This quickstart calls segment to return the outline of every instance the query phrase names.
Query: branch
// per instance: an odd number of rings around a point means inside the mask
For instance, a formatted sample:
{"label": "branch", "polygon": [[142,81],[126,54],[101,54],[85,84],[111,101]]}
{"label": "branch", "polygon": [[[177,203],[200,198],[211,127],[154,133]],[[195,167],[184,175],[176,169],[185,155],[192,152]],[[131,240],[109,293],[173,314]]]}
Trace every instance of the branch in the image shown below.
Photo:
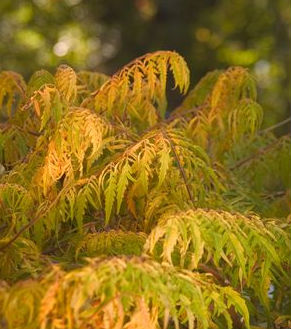
{"label": "branch", "polygon": [[218,272],[218,271],[213,268],[201,263],[202,264],[198,264],[198,269],[204,272],[205,273],[211,273],[214,277],[222,286],[226,286],[230,285],[230,281],[222,276],[222,274]]}
{"label": "branch", "polygon": [[[200,270],[206,273],[211,273],[214,277],[219,283],[220,285],[224,286],[228,286],[230,285],[230,281],[228,279],[224,278],[222,274],[221,274],[215,269],[204,264],[199,264],[198,266],[198,270]],[[241,316],[238,314],[233,306],[232,306],[228,308],[228,311],[231,317],[235,328],[240,329],[244,327],[243,324]],[[238,290],[233,287],[237,292]],[[213,311],[212,307],[211,310],[212,311]]]}
{"label": "branch", "polygon": [[19,230],[5,245],[0,248],[0,252],[1,252],[12,244],[22,233],[26,231],[30,228],[44,216],[54,207],[55,207],[57,203],[65,190],[66,192],[67,190],[70,186],[69,184],[63,188],[59,193],[57,196],[46,209],[38,214],[36,214],[35,218],[34,218]]}
{"label": "branch", "polygon": [[13,128],[14,127],[19,130],[25,133],[28,133],[34,136],[38,137],[44,134],[42,133],[29,130],[26,130],[18,125],[9,123],[7,122],[3,122],[5,123],[0,123],[0,129],[3,132],[7,131],[9,128]]}
{"label": "branch", "polygon": [[161,129],[162,133],[164,136],[169,142],[174,155],[178,164],[179,169],[185,184],[189,197],[189,198],[194,205],[194,199],[189,185],[187,181],[186,173],[185,173],[184,169],[181,164],[178,156],[175,149],[175,146],[172,140],[168,135],[164,129],[162,127]]}
{"label": "branch", "polygon": [[277,128],[282,126],[291,121],[291,117],[288,118],[274,125],[262,130],[257,133],[259,134],[263,134],[273,130]]}
{"label": "branch", "polygon": [[178,111],[176,111],[172,112],[169,118],[164,120],[166,122],[168,122],[174,120],[174,119],[182,117],[182,119],[185,115],[194,113],[195,115],[201,110],[206,107],[204,103],[203,105],[195,107],[189,109],[185,109]]}
{"label": "branch", "polygon": [[[260,148],[257,151],[256,149],[256,153],[249,157],[245,158],[238,162],[230,168],[230,170],[234,170],[241,166],[246,164],[246,163],[250,162],[260,156],[265,154],[265,153],[269,151],[278,144],[281,140],[282,139],[280,139],[264,147]],[[290,135],[291,134],[286,134],[285,137]]]}

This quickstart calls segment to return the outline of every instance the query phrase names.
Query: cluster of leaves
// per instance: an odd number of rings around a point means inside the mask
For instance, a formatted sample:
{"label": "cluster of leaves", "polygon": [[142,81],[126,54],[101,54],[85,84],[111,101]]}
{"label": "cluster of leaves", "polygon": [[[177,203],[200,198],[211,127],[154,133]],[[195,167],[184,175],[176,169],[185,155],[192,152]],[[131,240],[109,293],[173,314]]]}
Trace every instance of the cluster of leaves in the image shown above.
{"label": "cluster of leaves", "polygon": [[26,84],[21,76],[13,72],[2,72],[0,76],[0,106],[1,110],[0,157],[0,324],[5,328],[180,328],[248,328],[255,323],[281,321],[290,306],[290,289],[288,278],[290,271],[290,233],[287,229],[291,175],[288,167],[291,145],[289,136],[277,138],[269,131],[259,131],[263,110],[256,100],[255,78],[245,69],[240,67],[211,72],[203,78],[178,107],[166,118],[166,87],[168,71],[172,73],[175,87],[185,94],[189,86],[189,71],[183,58],[175,52],[159,51],[134,60],[111,77],[98,73],[76,71],[62,64],[54,75],[44,70],[36,72]]}

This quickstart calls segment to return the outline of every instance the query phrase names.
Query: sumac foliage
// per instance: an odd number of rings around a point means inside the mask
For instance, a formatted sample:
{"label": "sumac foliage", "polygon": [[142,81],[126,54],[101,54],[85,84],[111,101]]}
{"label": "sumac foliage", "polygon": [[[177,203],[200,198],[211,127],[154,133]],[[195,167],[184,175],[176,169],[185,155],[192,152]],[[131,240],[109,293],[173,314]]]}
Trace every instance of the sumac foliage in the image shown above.
{"label": "sumac foliage", "polygon": [[208,73],[186,96],[181,105],[171,112],[167,112],[166,86],[169,75],[180,93],[186,94],[189,87],[189,70],[183,58],[175,52],[159,51],[137,58],[112,76],[87,71],[75,72],[70,66],[60,65],[54,75],[44,70],[34,73],[28,82],[15,72],[5,71],[0,74],[0,170],[0,327],[7,329],[61,329],[101,328],[105,329],[204,328],[244,328],[274,326],[288,327],[290,318],[290,216],[290,136],[275,137],[271,129],[260,130],[264,111],[257,101],[255,79],[247,69],[238,67]]}

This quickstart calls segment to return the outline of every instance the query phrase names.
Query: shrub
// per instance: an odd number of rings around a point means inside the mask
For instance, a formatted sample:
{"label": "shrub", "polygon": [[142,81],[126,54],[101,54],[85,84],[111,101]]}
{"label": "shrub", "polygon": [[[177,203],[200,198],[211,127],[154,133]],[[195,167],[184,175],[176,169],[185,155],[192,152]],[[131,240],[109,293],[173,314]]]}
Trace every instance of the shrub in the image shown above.
{"label": "shrub", "polygon": [[271,130],[259,130],[264,112],[256,100],[255,79],[246,68],[238,67],[208,73],[188,94],[180,106],[170,113],[167,112],[166,87],[169,71],[173,75],[174,87],[185,95],[189,86],[189,70],[183,58],[175,52],[160,51],[144,55],[131,62],[111,77],[99,73],[82,71],[77,73],[67,65],[59,66],[54,76],[45,70],[35,72],[28,83],[17,73],[5,71],[0,74],[0,106],[1,110],[0,155],[1,168],[0,187],[0,278],[0,322],[4,328],[40,328],[44,329],[71,328],[248,328],[252,325],[284,325],[288,320],[290,305],[290,233],[287,229],[290,209],[290,136],[276,137]]}

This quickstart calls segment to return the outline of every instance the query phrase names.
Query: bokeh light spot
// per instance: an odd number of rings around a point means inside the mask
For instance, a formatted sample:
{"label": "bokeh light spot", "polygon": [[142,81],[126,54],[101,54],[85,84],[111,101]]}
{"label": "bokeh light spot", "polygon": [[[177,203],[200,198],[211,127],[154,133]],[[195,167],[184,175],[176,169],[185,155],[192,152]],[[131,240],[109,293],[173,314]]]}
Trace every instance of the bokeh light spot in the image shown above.
{"label": "bokeh light spot", "polygon": [[206,28],[198,28],[195,33],[195,35],[196,39],[200,42],[208,42],[210,40],[211,34],[210,30]]}
{"label": "bokeh light spot", "polygon": [[55,54],[56,55],[60,57],[61,57],[65,56],[68,52],[70,47],[70,45],[64,41],[60,41],[58,42],[54,45],[53,50]]}

